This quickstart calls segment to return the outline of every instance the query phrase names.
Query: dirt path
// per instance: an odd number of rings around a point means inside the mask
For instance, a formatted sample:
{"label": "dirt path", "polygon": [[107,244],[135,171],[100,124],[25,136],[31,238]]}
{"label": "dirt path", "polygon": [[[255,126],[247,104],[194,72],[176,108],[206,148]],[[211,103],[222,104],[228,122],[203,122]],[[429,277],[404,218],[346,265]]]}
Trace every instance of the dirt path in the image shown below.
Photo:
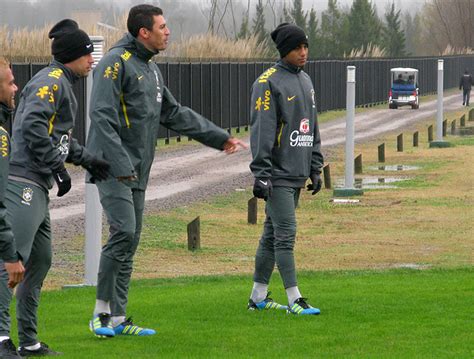
{"label": "dirt path", "polygon": [[[205,199],[217,194],[227,193],[236,189],[250,186],[253,181],[248,167],[251,157],[250,151],[242,151],[236,154],[228,156],[218,151],[200,145],[183,147],[162,152],[158,151],[153,165],[146,197],[147,202],[146,207],[148,211],[156,211],[170,208]],[[406,107],[395,110],[381,109],[369,110],[356,115],[356,142],[361,142],[393,130],[401,130],[427,118],[436,116],[436,100],[422,103],[419,110],[412,110]],[[84,171],[75,168],[72,172],[73,180],[73,187],[70,193],[60,199],[55,196],[55,187],[51,192],[51,216],[56,243],[64,241],[73,236],[84,233]],[[326,157],[330,158],[331,148],[344,143],[345,137],[345,118],[338,119],[321,125],[321,134],[323,150]],[[445,96],[444,111],[460,110],[461,106],[459,94]]]}

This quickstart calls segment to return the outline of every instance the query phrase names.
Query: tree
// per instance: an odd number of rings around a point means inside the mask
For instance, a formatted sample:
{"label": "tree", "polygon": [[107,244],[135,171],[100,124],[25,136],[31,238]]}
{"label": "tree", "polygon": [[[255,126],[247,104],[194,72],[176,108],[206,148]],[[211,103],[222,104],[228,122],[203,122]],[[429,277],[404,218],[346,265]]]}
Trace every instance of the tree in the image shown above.
{"label": "tree", "polygon": [[318,50],[320,47],[320,42],[321,44],[318,28],[318,20],[314,8],[311,8],[309,15],[307,30],[308,39],[309,45],[309,52],[312,58],[319,57]]}
{"label": "tree", "polygon": [[404,26],[406,43],[405,41],[407,55],[408,54],[414,56],[419,56],[424,54],[421,49],[421,45],[422,27],[421,21],[419,13],[412,17],[408,10],[404,15],[405,22]]}
{"label": "tree", "polygon": [[255,16],[253,20],[253,25],[252,29],[253,33],[257,38],[258,40],[258,44],[262,43],[262,42],[266,41],[267,37],[267,33],[265,29],[265,25],[264,8],[263,0],[258,0],[257,4],[256,5],[256,12]]}
{"label": "tree", "polygon": [[321,19],[321,30],[320,34],[321,38],[321,45],[318,57],[342,57],[344,52],[343,43],[343,15],[338,7],[337,0],[328,0],[328,5],[327,10],[323,11]]}
{"label": "tree", "polygon": [[396,11],[394,2],[392,3],[385,14],[386,25],[383,28],[383,32],[382,36],[383,40],[383,45],[386,51],[387,56],[392,57],[401,57],[406,55],[405,48],[405,36],[404,32],[401,28],[401,24],[400,15],[401,10]]}
{"label": "tree", "polygon": [[237,35],[237,38],[240,39],[244,39],[249,37],[250,36],[249,23],[248,13],[247,13],[243,15],[242,21],[239,32]]}
{"label": "tree", "polygon": [[366,49],[369,44],[374,45],[380,45],[380,36],[382,24],[376,14],[376,10],[369,0],[354,0],[348,17],[349,29],[347,41],[352,49]]}
{"label": "tree", "polygon": [[303,7],[302,0],[294,0],[293,2],[293,6],[289,11],[290,15],[292,19],[292,22],[300,27],[305,31],[306,31],[307,24],[307,12],[304,12]]}
{"label": "tree", "polygon": [[431,45],[427,50],[434,54],[440,54],[449,46],[456,49],[469,48],[474,48],[474,0],[432,0],[426,3],[422,11],[425,28],[423,34],[425,41],[425,47]]}

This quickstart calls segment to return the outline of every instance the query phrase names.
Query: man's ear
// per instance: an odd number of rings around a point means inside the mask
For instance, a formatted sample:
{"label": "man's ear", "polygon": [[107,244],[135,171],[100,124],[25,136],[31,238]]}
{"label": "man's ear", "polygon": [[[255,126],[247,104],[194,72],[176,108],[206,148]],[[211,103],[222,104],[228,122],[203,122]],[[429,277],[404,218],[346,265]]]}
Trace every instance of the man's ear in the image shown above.
{"label": "man's ear", "polygon": [[144,27],[143,27],[139,29],[139,31],[138,35],[143,38],[145,39],[149,39],[150,35],[150,31]]}

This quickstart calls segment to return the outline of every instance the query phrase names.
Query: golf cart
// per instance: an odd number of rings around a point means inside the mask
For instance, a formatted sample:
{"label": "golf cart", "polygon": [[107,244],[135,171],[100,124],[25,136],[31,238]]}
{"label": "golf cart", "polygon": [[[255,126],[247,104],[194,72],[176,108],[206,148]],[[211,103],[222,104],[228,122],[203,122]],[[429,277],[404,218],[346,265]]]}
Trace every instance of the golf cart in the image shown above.
{"label": "golf cart", "polygon": [[419,100],[418,77],[418,70],[413,68],[399,68],[391,68],[391,88],[389,92],[389,109],[396,109],[400,106],[411,106],[412,109],[419,109]]}

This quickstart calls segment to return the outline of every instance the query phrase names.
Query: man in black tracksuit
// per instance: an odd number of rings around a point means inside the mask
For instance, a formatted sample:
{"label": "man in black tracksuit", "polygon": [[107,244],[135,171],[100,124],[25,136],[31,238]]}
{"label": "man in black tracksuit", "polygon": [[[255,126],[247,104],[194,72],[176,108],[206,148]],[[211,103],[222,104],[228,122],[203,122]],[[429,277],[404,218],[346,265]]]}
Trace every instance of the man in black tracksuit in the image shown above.
{"label": "man in black tracksuit", "polygon": [[466,68],[464,75],[460,77],[459,90],[463,89],[463,106],[469,106],[470,98],[470,92],[473,84],[474,84],[472,76]]}
{"label": "man in black tracksuit", "polygon": [[133,266],[133,258],[139,243],[147,184],[157,142],[158,130],[160,124],[181,134],[187,135],[211,147],[231,153],[244,144],[190,109],[179,104],[165,85],[161,72],[152,57],[167,47],[170,33],[160,8],[150,5],[137,5],[130,10],[127,22],[129,32],[103,57],[94,71],[91,107],[91,124],[88,137],[87,148],[111,163],[111,179],[97,184],[101,203],[110,225],[110,236],[102,251],[99,267],[96,302],[92,319],[89,323],[90,330],[98,337],[112,337],[116,335],[145,336],[155,334],[155,330],[141,327],[126,318],[129,284]]}
{"label": "man in black tracksuit", "polygon": [[[15,107],[14,98],[15,94],[18,89],[14,81],[14,77],[8,62],[2,57],[0,57],[0,264],[1,272],[0,287],[3,287],[3,292],[8,292],[13,288],[22,280],[24,273],[24,268],[16,247],[11,227],[6,218],[5,194],[8,182],[10,143],[10,139],[7,130],[3,127]],[[8,335],[4,333],[0,335],[0,358],[18,358],[19,355],[14,344]]]}
{"label": "man in black tracksuit", "polygon": [[[320,139],[314,89],[310,78],[302,69],[308,59],[308,40],[303,30],[296,25],[285,23],[278,26],[270,35],[275,43],[282,59],[263,73],[253,84],[251,100],[251,147],[253,159],[250,168],[255,178],[253,191],[255,196],[266,200],[266,216],[263,233],[257,250],[255,262],[254,283],[248,306],[249,310],[278,309],[285,309],[290,313],[298,315],[319,314],[319,309],[311,307],[301,295],[297,283],[293,249],[295,241],[296,229],[295,212],[301,189],[309,177],[312,183],[307,186],[314,196],[321,188],[320,172],[323,165],[323,158],[320,148]],[[288,296],[288,307],[276,303],[269,296],[268,285],[276,262]]]}
{"label": "man in black tracksuit", "polygon": [[[86,76],[91,69],[93,46],[87,34],[79,29],[76,22],[66,19],[55,25],[49,33],[49,37],[53,38],[52,49],[54,60],[50,65],[37,73],[22,90],[12,129],[12,144],[9,181],[6,197],[7,219],[11,223],[17,249],[25,265],[25,278],[18,286],[16,293],[17,299],[17,317],[20,347],[18,351],[21,356],[54,355],[59,354],[37,339],[37,312],[41,288],[51,264],[51,225],[49,211],[49,192],[55,181],[58,187],[58,197],[65,194],[71,189],[71,179],[63,162],[68,162],[85,167],[96,180],[107,179],[108,164],[88,153],[71,135],[77,111],[77,102],[72,89],[73,83],[81,77]],[[0,290],[0,335],[8,335],[10,330],[9,306],[13,294],[2,286]]]}

